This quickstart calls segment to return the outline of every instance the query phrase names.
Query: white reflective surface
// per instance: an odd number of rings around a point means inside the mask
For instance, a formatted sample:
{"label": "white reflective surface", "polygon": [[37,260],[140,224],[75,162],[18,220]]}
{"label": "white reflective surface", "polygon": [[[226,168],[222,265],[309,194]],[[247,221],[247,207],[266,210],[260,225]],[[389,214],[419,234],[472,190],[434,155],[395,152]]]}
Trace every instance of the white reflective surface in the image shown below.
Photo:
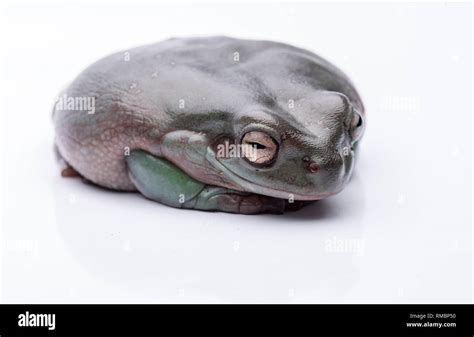
{"label": "white reflective surface", "polygon": [[[472,112],[470,5],[433,5],[351,5],[344,11],[342,5],[305,4],[301,5],[141,5],[21,5],[13,4],[2,6],[0,30],[9,33],[2,38],[1,115],[3,189],[1,284],[1,302],[100,302],[242,302],[389,303],[472,302],[471,158]],[[110,52],[174,36],[215,34],[280,40],[314,50],[343,69],[354,81],[366,104],[368,125],[352,182],[342,193],[300,211],[283,215],[246,216],[172,209],[147,200],[138,194],[110,192],[72,179],[61,178],[52,150],[54,136],[49,112],[60,89],[90,63]]]}

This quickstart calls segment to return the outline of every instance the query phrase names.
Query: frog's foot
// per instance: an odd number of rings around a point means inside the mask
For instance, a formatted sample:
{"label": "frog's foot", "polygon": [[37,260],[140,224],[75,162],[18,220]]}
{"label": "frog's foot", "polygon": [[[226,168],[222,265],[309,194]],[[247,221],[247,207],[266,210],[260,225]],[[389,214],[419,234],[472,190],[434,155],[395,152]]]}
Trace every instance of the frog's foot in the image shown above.
{"label": "frog's foot", "polygon": [[144,151],[134,149],[126,158],[130,178],[140,192],[148,198],[173,207],[211,211],[218,211],[247,214],[268,213],[283,213],[287,204],[286,200],[241,192],[221,187],[206,185],[189,176],[168,160],[156,157]]}
{"label": "frog's foot", "polygon": [[72,166],[68,165],[66,165],[61,171],[61,176],[64,177],[80,177],[80,175]]}
{"label": "frog's foot", "polygon": [[282,199],[274,198],[257,194],[245,193],[224,188],[207,185],[193,201],[193,208],[197,209],[213,211],[220,211],[232,213],[250,214],[267,213],[282,214],[285,209],[285,201]]}

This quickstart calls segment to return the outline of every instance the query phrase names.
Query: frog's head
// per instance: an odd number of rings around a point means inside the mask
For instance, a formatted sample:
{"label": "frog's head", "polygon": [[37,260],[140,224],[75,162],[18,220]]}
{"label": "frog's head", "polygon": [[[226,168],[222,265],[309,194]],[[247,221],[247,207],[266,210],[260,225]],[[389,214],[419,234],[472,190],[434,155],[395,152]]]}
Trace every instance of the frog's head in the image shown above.
{"label": "frog's head", "polygon": [[320,92],[311,97],[290,101],[287,109],[252,107],[234,116],[232,135],[225,135],[217,139],[208,155],[208,159],[225,174],[226,178],[232,180],[232,184],[245,191],[286,199],[293,197],[297,200],[315,200],[327,197],[342,190],[349,178],[353,169],[354,146],[362,135],[364,128],[362,115],[354,108],[346,96],[333,92]]}

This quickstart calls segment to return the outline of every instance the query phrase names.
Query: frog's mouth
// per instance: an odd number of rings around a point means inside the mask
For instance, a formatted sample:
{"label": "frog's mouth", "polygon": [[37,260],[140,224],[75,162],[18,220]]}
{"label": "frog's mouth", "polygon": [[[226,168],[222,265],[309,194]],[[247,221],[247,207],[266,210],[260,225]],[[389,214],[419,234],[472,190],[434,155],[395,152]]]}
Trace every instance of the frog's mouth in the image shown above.
{"label": "frog's mouth", "polygon": [[209,163],[216,169],[220,171],[224,177],[233,183],[232,187],[243,191],[287,200],[293,198],[296,200],[304,200],[308,201],[313,200],[319,200],[333,195],[339,193],[342,189],[329,193],[302,194],[297,192],[287,191],[283,191],[259,184],[244,178],[228,168],[224,164],[217,160],[216,156],[213,150],[208,147],[207,149],[206,158]]}

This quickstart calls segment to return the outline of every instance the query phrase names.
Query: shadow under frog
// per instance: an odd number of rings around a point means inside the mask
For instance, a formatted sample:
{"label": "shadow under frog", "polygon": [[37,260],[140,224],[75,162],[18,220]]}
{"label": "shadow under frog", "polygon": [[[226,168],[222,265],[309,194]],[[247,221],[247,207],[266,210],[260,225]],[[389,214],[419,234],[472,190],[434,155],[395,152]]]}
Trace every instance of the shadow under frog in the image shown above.
{"label": "shadow under frog", "polygon": [[205,212],[185,212],[141,200],[139,195],[131,193],[120,193],[104,190],[100,193],[78,181],[71,184],[72,197],[66,193],[59,178],[56,182],[55,206],[58,229],[67,249],[80,266],[100,284],[114,290],[106,295],[90,295],[90,300],[98,301],[173,302],[267,302],[278,303],[314,301],[327,302],[343,300],[359,278],[358,259],[357,252],[328,250],[328,241],[361,239],[364,234],[364,202],[363,183],[356,174],[346,193],[309,205],[299,212],[286,213],[282,215],[261,215],[257,217],[237,217],[233,215],[218,214],[211,217]]}

